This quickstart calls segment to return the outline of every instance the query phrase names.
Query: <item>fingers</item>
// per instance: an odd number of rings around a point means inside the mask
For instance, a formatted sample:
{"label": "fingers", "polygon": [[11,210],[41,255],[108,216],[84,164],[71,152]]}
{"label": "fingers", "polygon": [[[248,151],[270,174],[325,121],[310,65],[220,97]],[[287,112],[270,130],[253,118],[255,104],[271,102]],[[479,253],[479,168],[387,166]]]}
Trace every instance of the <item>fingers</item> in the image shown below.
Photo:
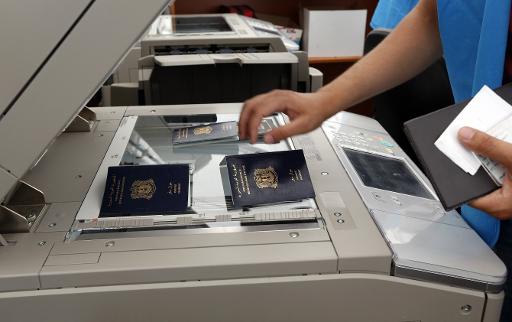
{"label": "fingers", "polygon": [[269,132],[265,134],[264,138],[264,142],[268,144],[276,143],[289,137],[299,134],[304,133],[310,130],[307,119],[304,117],[298,118],[283,126],[276,128]]}
{"label": "fingers", "polygon": [[458,133],[458,137],[461,143],[467,148],[477,153],[488,157],[502,164],[510,170],[512,167],[512,144],[497,139],[480,131],[467,127],[463,127]]}
{"label": "fingers", "polygon": [[469,204],[473,207],[477,208],[500,219],[502,210],[500,204],[502,201],[501,190],[497,190],[483,197],[476,199]]}
{"label": "fingers", "polygon": [[293,92],[276,90],[264,95],[260,95],[246,102],[239,121],[239,134],[241,139],[249,138],[251,143],[256,143],[258,136],[258,130],[263,117],[270,115],[275,112],[282,112],[286,110],[287,104],[293,95]]}
{"label": "fingers", "polygon": [[510,173],[508,173],[504,180],[502,188],[491,193],[483,197],[479,198],[475,200],[470,203],[471,206],[482,210],[500,219],[508,219],[512,218],[512,180],[510,177]]}
{"label": "fingers", "polygon": [[238,126],[239,136],[241,140],[246,139],[247,135],[246,133],[247,125],[247,120],[250,118],[251,110],[249,103],[249,101],[246,101],[243,106],[241,113],[239,117]]}
{"label": "fingers", "polygon": [[249,122],[253,117],[255,106],[249,101],[244,104],[244,106],[242,112],[240,116],[238,125],[239,127],[239,136],[241,140],[247,139],[249,136]]}
{"label": "fingers", "polygon": [[262,97],[268,94],[263,94],[254,97],[246,101],[243,106],[242,111],[239,118],[239,133],[240,139],[246,139],[248,136],[248,122],[251,118],[252,114],[259,104],[259,102],[264,98]]}

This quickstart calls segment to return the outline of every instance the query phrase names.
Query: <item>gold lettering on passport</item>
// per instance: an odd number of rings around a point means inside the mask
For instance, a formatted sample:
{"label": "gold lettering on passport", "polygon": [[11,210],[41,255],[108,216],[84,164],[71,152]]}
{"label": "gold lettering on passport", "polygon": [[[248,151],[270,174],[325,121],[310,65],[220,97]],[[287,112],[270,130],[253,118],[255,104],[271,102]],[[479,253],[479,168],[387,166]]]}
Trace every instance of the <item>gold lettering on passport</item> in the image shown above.
{"label": "gold lettering on passport", "polygon": [[183,129],[179,129],[177,133],[177,139],[184,139],[182,138],[186,139],[188,136],[189,129],[187,128],[181,128]]}
{"label": "gold lettering on passport", "polygon": [[233,174],[233,178],[235,186],[235,188],[238,194],[239,199],[242,195],[240,188],[240,184],[238,178],[238,170],[235,164],[233,164],[232,167]]}
{"label": "gold lettering on passport", "polygon": [[126,181],[126,177],[124,175],[121,180],[121,183],[118,190],[118,197],[117,195],[118,204],[121,205],[123,204],[124,192],[125,185]]}
{"label": "gold lettering on passport", "polygon": [[181,183],[174,183],[170,182],[168,186],[168,194],[171,195],[177,195],[181,194]]}
{"label": "gold lettering on passport", "polygon": [[107,206],[110,207],[113,205],[115,194],[116,188],[115,190],[117,179],[116,175],[112,176],[112,180],[111,184],[108,189],[108,202]]}
{"label": "gold lettering on passport", "polygon": [[254,180],[256,183],[257,187],[261,189],[266,188],[272,188],[276,189],[278,185],[278,177],[277,173],[273,168],[269,166],[269,167],[261,169],[256,169],[254,172]]}
{"label": "gold lettering on passport", "polygon": [[300,169],[290,169],[289,172],[290,177],[293,182],[303,181],[303,178],[302,173]]}
{"label": "gold lettering on passport", "polygon": [[205,126],[203,127],[199,127],[194,129],[193,131],[194,135],[206,135],[211,133],[213,129],[212,128],[211,126]]}
{"label": "gold lettering on passport", "polygon": [[143,199],[150,200],[153,196],[156,190],[156,186],[153,180],[154,179],[148,179],[146,180],[138,180],[134,181],[131,187],[131,198],[134,199]]}
{"label": "gold lettering on passport", "polygon": [[223,123],[221,126],[222,130],[224,131],[228,131],[232,129],[233,128],[233,124],[229,123]]}
{"label": "gold lettering on passport", "polygon": [[251,193],[249,182],[245,165],[242,165],[242,168],[240,172],[240,175],[242,183],[242,189],[246,194],[250,195]]}

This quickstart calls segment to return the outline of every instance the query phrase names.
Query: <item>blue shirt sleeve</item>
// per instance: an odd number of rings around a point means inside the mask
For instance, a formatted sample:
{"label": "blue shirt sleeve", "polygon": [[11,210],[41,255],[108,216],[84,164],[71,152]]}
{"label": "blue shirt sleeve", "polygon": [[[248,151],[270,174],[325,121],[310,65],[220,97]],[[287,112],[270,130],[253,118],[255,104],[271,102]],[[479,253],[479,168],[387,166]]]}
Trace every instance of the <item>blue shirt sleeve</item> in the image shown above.
{"label": "blue shirt sleeve", "polygon": [[376,8],[370,24],[373,29],[381,28],[388,29],[393,29],[417,4],[418,0],[380,0]]}

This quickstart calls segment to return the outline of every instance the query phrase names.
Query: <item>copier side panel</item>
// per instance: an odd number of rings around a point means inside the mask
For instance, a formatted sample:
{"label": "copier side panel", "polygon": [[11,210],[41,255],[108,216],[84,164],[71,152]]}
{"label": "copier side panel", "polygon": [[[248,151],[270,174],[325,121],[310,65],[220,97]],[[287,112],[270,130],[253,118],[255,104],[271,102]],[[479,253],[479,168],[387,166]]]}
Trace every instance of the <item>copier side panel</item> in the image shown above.
{"label": "copier side panel", "polygon": [[388,276],[367,274],[338,274],[334,275],[316,275],[292,277],[274,277],[212,281],[199,281],[59,289],[24,292],[0,293],[0,308],[6,321],[15,322],[36,319],[41,322],[72,319],[77,322],[126,321],[215,321],[229,322],[250,321],[282,321],[291,320],[299,322],[321,321],[334,322],[340,321],[363,322],[373,321],[386,322],[406,322],[411,321],[434,322],[444,321],[457,322],[498,322],[496,311],[492,307],[503,299],[503,292],[486,304],[486,295],[482,292],[474,291]]}

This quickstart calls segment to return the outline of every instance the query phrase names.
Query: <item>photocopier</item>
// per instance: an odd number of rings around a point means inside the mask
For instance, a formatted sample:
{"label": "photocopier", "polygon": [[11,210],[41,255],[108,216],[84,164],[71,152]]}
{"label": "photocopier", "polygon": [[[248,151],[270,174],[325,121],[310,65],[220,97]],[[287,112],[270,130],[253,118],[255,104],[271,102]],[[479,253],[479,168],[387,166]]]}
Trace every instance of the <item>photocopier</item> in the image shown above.
{"label": "photocopier", "polygon": [[[86,102],[103,84],[120,61],[168,3],[164,0],[128,1],[100,0],[0,1],[0,23],[19,28],[0,28],[1,52],[0,68],[5,74],[0,89],[0,321],[61,321],[286,321],[498,322],[504,296],[503,287],[507,272],[503,263],[455,211],[444,211],[427,179],[376,121],[349,113],[338,113],[315,131],[274,144],[232,142],[173,149],[170,132],[177,125],[171,117],[215,114],[217,121],[237,120],[242,103],[223,103],[85,108]],[[291,150],[303,149],[316,195],[314,199],[235,210],[227,201],[218,167],[225,155]],[[101,217],[100,208],[108,167],[119,165],[174,164],[187,162],[191,167],[191,206],[185,213],[144,216]],[[274,121],[282,125],[288,121],[285,115],[273,115]]]}
{"label": "photocopier", "polygon": [[282,37],[274,33],[270,23],[234,14],[204,14],[200,15],[161,15],[151,25],[140,41],[139,45],[133,47],[113,75],[112,82],[102,88],[105,105],[147,105],[239,102],[274,89],[290,89],[305,92],[313,92],[322,85],[323,77],[322,73],[316,69],[309,67],[307,53],[296,50],[289,52]]}

